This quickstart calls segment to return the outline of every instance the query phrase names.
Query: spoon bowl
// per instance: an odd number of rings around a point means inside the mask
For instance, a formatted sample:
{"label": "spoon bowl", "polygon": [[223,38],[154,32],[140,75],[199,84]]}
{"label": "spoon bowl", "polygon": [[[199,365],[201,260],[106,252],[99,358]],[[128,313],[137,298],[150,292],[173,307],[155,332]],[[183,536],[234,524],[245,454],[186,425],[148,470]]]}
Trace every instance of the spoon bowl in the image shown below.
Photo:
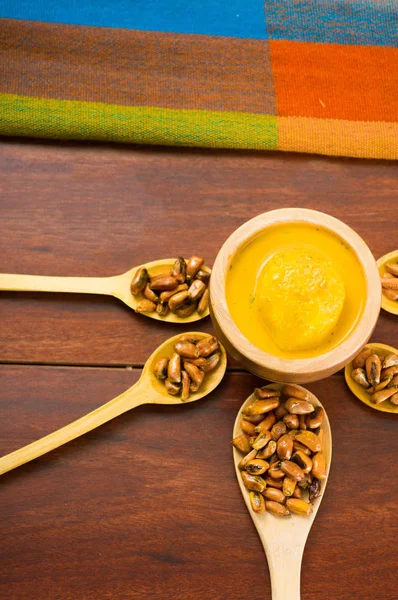
{"label": "spoon bowl", "polygon": [[[139,302],[143,297],[142,293],[135,296],[131,295],[130,284],[138,268],[145,267],[154,275],[171,269],[176,259],[169,258],[150,262],[134,267],[126,272],[119,275],[108,277],[67,277],[14,274],[0,274],[0,290],[5,291],[50,292],[73,293],[107,295],[115,297],[135,311]],[[171,312],[162,318],[156,311],[149,313],[140,313],[147,317],[161,321],[173,323],[188,323],[198,321],[209,315],[208,307],[200,316],[197,312],[188,317],[182,318]],[[212,273],[208,267],[202,265],[202,270]]]}
{"label": "spoon bowl", "polygon": [[[141,376],[137,383],[112,400],[79,419],[52,433],[26,446],[0,458],[0,474],[5,473],[51,451],[76,438],[92,430],[135,407],[145,404],[183,404],[196,401],[211,393],[221,381],[225,373],[227,364],[227,356],[224,348],[220,343],[219,350],[221,357],[217,367],[212,371],[206,374],[203,383],[198,392],[190,394],[188,400],[182,401],[178,396],[170,396],[161,381],[157,380],[153,372],[154,365],[160,358],[170,356],[174,350],[174,344],[178,341],[180,334],[167,340],[154,351],[145,363]],[[201,332],[190,332],[202,339],[210,336]]]}
{"label": "spoon bowl", "polygon": [[[261,514],[254,513],[250,505],[249,492],[244,486],[238,465],[242,458],[241,454],[233,447],[233,457],[238,481],[246,504],[264,548],[269,567],[273,600],[300,600],[300,579],[301,563],[306,540],[320,505],[326,486],[330,469],[332,453],[332,442],[330,424],[326,412],[321,430],[323,434],[322,444],[327,466],[327,477],[322,483],[322,495],[315,500],[312,513],[307,516],[292,515],[288,517],[278,517],[268,512]],[[243,433],[240,424],[242,418],[241,413],[245,405],[249,404],[256,399],[252,393],[240,409],[234,425],[233,438]],[[311,394],[311,403],[316,407],[322,405],[315,395]],[[269,384],[267,388],[280,391],[284,384]]]}

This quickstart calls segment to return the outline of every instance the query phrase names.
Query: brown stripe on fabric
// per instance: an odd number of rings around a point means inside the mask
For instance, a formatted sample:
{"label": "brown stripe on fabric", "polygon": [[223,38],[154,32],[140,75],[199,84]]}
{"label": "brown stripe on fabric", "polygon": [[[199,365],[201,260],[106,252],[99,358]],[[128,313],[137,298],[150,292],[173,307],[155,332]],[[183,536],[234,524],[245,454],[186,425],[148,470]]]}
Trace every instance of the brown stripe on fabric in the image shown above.
{"label": "brown stripe on fabric", "polygon": [[85,27],[4,19],[0,23],[0,47],[2,54],[0,69],[0,92],[53,99],[100,102],[130,106],[154,106],[178,109],[203,109],[219,111],[236,111],[275,115],[276,110],[268,41],[213,36],[176,34],[107,28]]}

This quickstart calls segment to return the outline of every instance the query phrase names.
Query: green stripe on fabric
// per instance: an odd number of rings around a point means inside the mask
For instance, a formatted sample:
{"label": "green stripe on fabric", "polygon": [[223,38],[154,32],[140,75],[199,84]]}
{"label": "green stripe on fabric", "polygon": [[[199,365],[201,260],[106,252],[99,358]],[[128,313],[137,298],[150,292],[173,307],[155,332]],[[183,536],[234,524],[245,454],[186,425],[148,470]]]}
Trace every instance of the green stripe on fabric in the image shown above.
{"label": "green stripe on fabric", "polygon": [[277,149],[277,120],[276,116],[245,113],[169,109],[150,107],[128,107],[110,104],[35,98],[9,94],[0,94],[0,133],[6,135],[44,137],[60,139],[84,139],[148,144],[217,147],[227,148],[266,149],[273,150]]}

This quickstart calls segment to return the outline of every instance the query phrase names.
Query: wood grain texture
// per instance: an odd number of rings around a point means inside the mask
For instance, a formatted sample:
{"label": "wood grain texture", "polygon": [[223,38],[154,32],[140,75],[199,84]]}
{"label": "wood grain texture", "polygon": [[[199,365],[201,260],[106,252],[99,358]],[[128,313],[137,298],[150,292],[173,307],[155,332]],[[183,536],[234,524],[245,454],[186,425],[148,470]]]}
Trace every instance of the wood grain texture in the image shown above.
{"label": "wood grain texture", "polygon": [[[118,274],[139,263],[178,253],[185,255],[201,252],[210,266],[227,236],[244,221],[264,211],[278,207],[299,206],[326,211],[355,228],[368,244],[376,258],[396,248],[398,240],[391,214],[398,193],[398,163],[383,161],[364,161],[278,153],[240,152],[113,146],[106,145],[21,141],[4,139],[0,144],[0,272],[57,275],[89,275],[98,276]],[[0,361],[64,364],[120,365],[143,364],[148,354],[168,336],[180,332],[179,326],[150,323],[150,336],[147,318],[134,314],[115,299],[84,296],[60,296],[0,292]],[[383,312],[372,339],[394,345],[396,341],[396,317]],[[203,331],[211,331],[210,323],[202,322]]]}
{"label": "wood grain texture", "polygon": [[[0,513],[1,549],[0,597],[4,600],[69,600],[142,599],[149,596],[165,600],[240,600],[246,597],[250,581],[250,598],[270,600],[269,577],[262,547],[236,482],[230,441],[237,410],[259,380],[248,374],[229,373],[219,388],[206,400],[180,407],[140,407],[73,442],[2,477]],[[395,600],[395,500],[397,493],[395,464],[391,457],[396,445],[396,417],[374,412],[351,395],[342,377],[336,376],[308,387],[319,397],[328,412],[333,433],[333,461],[328,486],[305,549],[302,576],[302,599],[319,600],[320,596],[337,600],[372,599]],[[138,380],[139,370],[11,366],[0,366],[0,406],[2,417],[0,428],[0,450],[2,454],[45,434],[103,403]]]}

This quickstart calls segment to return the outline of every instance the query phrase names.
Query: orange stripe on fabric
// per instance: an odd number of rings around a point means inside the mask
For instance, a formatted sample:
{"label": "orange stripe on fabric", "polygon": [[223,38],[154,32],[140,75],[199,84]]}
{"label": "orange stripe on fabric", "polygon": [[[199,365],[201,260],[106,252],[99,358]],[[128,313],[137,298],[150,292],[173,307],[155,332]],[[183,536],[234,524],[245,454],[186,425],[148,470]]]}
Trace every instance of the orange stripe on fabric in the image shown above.
{"label": "orange stripe on fabric", "polygon": [[278,150],[323,154],[337,156],[347,156],[367,158],[398,159],[398,123],[378,122],[366,122],[298,117],[278,117]]}
{"label": "orange stripe on fabric", "polygon": [[3,20],[0,29],[0,45],[3,59],[0,64],[0,91],[5,93],[52,99],[98,102],[128,106],[154,106],[166,108],[245,112],[255,114],[276,115],[276,110],[268,41],[200,35],[175,34],[99,27],[82,27],[27,21]]}
{"label": "orange stripe on fabric", "polygon": [[294,116],[365,121],[385,121],[398,122],[398,49],[391,48],[283,41],[273,40],[270,44],[278,116]]}

